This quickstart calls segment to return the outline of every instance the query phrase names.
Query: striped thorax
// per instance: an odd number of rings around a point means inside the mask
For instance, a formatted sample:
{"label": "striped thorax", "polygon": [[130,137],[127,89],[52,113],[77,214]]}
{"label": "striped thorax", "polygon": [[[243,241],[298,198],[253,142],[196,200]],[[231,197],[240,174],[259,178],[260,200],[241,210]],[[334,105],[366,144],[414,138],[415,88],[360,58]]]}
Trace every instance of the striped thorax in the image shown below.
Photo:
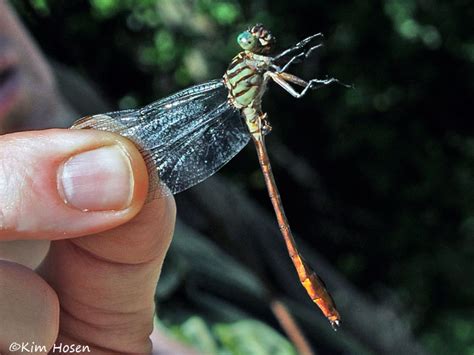
{"label": "striped thorax", "polygon": [[243,115],[251,133],[261,130],[261,125],[258,118],[264,118],[261,107],[262,97],[266,89],[268,78],[264,75],[268,69],[271,58],[246,51],[242,51],[234,58],[224,76],[224,81],[229,91],[229,100],[233,106],[241,111]]}

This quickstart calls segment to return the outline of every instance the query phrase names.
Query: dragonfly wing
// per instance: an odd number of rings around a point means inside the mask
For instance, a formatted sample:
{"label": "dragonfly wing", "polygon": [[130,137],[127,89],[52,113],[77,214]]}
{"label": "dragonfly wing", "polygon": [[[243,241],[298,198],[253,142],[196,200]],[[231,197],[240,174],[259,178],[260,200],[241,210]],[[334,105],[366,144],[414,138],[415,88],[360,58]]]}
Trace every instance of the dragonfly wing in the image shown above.
{"label": "dragonfly wing", "polygon": [[149,157],[158,168],[160,180],[165,183],[172,193],[175,194],[195,185],[211,176],[236,155],[250,141],[250,136],[246,127],[243,123],[239,112],[231,107],[227,102],[223,102],[218,108],[210,113],[210,122],[200,126],[188,135],[181,138],[166,148],[166,155],[159,149],[154,149]]}
{"label": "dragonfly wing", "polygon": [[85,117],[76,122],[71,128],[91,128],[119,133],[135,142],[143,152],[149,168],[152,182],[151,188],[156,191],[158,185],[155,172],[158,171],[159,180],[166,185],[171,193],[175,194],[197,184],[212,175],[237,154],[249,141],[250,135],[238,111],[227,102],[228,92],[221,79],[202,84],[197,85],[155,102],[138,110],[119,111]]}

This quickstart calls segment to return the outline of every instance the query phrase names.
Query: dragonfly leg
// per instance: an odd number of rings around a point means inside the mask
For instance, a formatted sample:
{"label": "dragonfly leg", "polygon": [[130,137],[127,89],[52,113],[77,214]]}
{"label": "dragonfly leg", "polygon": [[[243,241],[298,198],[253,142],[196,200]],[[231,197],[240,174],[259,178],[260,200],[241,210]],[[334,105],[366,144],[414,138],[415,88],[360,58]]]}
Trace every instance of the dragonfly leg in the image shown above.
{"label": "dragonfly leg", "polygon": [[[296,98],[300,98],[300,93],[299,93],[292,87],[290,83],[283,79],[281,74],[279,73],[267,72],[266,75],[270,76],[271,79],[280,86],[291,95]],[[304,82],[307,84],[309,83]]]}
{"label": "dragonfly leg", "polygon": [[[338,79],[334,78],[322,79],[313,79],[306,81],[298,77],[291,74],[286,73],[270,72],[266,72],[271,78],[275,82],[291,95],[296,98],[300,98],[306,94],[309,89],[316,89],[328,85],[332,83],[341,83]],[[303,91],[298,92],[292,87],[290,83],[292,83],[303,87]]]}
{"label": "dragonfly leg", "polygon": [[267,113],[263,113],[259,118],[259,119],[261,123],[261,131],[263,135],[266,135],[270,133],[272,129],[272,127],[269,122],[267,118]]}
{"label": "dragonfly leg", "polygon": [[278,73],[278,77],[279,76],[284,80],[292,83],[302,87],[306,87],[309,83],[305,80],[298,77],[292,74],[286,73]]}
{"label": "dragonfly leg", "polygon": [[315,38],[321,37],[325,36],[321,33],[316,33],[302,40],[293,46],[285,50],[279,54],[274,57],[273,60],[276,60],[284,57],[289,54],[304,48],[305,46]]}
{"label": "dragonfly leg", "polygon": [[301,52],[293,56],[284,66],[280,68],[278,66],[277,72],[280,73],[285,72],[290,65],[296,61],[302,58],[305,59],[309,57],[314,50],[323,46],[323,44],[319,44],[314,46],[313,46],[306,51]]}

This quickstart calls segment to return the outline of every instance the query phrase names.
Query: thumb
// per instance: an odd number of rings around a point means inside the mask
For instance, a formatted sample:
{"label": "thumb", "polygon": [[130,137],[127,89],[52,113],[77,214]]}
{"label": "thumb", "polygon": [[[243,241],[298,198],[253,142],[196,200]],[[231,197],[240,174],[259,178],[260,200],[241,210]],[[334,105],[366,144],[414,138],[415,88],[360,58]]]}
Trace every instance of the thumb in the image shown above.
{"label": "thumb", "polygon": [[131,142],[115,134],[90,130],[53,130],[24,132],[0,136],[0,240],[45,238],[52,239],[62,239],[100,232],[122,224],[134,217],[142,207],[148,190],[148,182],[146,166],[139,152]]}

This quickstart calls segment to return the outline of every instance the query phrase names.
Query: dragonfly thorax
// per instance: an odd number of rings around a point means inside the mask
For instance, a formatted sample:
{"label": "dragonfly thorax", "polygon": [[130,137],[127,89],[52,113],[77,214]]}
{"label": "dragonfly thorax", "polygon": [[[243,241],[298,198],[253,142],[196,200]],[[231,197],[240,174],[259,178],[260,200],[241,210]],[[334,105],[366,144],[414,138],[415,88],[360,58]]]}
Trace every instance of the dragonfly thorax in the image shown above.
{"label": "dragonfly thorax", "polygon": [[234,57],[227,70],[224,76],[224,81],[229,91],[228,99],[233,106],[241,111],[248,125],[257,123],[258,118],[263,116],[261,105],[262,97],[266,89],[268,79],[265,75],[270,66],[271,58],[269,57],[253,53],[249,51],[243,51]]}

